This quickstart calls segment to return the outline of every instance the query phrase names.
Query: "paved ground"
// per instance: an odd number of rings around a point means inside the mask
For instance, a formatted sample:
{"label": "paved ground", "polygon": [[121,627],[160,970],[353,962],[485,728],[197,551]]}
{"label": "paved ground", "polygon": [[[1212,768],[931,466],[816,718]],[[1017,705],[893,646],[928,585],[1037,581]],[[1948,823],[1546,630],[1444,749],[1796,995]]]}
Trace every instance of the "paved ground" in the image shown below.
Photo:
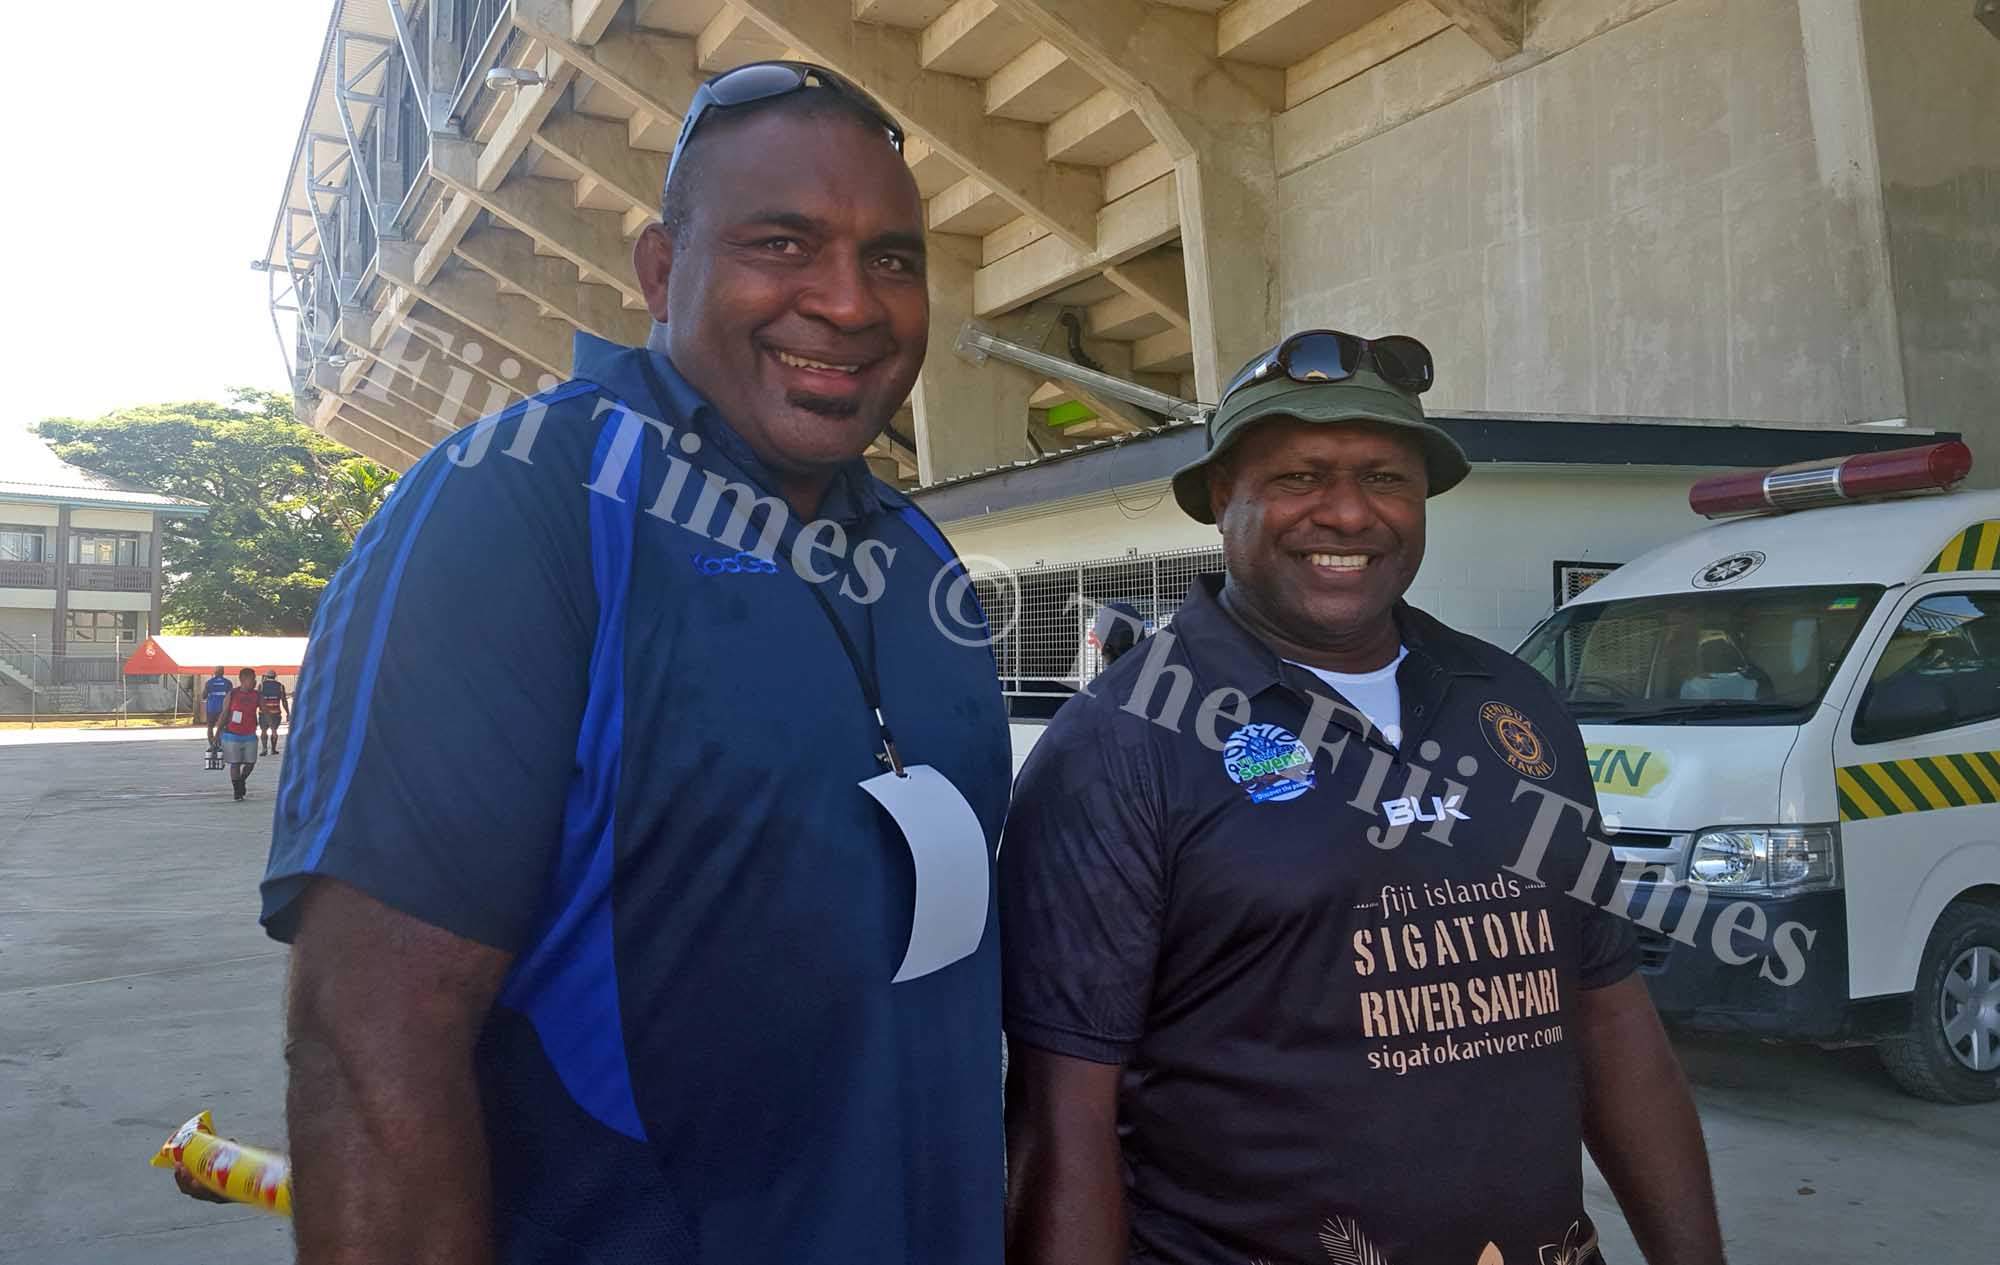
{"label": "paved ground", "polygon": [[[145,1161],[175,1125],[205,1106],[228,1133],[276,1146],[283,1142],[279,1018],[284,956],[254,925],[255,887],[268,834],[275,766],[260,764],[249,802],[230,802],[224,775],[202,770],[200,741],[107,736],[107,740],[0,744],[0,1202],[0,1265],[132,1265],[199,1260],[208,1265],[257,1265],[289,1259],[284,1223],[260,1214],[191,1203]],[[1957,1110],[1911,1101],[1893,1091],[1867,1051],[1788,1050],[1691,1041],[1681,1047],[1701,1102],[1735,1261],[1875,1265],[1883,1261],[1988,1262],[1995,1258],[2000,1106]],[[1639,1261],[1594,1173],[1589,1193],[1614,1265]]]}

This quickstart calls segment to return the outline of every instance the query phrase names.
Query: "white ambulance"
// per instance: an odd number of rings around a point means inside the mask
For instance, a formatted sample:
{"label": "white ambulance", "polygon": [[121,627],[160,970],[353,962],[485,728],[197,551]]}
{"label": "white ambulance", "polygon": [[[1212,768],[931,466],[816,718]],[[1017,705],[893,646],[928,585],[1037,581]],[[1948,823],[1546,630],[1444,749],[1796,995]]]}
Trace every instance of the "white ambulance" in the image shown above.
{"label": "white ambulance", "polygon": [[1643,971],[1663,1016],[1674,1026],[1836,1044],[1875,1043],[1896,1083],[1917,1096],[1956,1104],[2000,1100],[2000,492],[1943,492],[1970,468],[1964,445],[1948,444],[1698,484],[1691,498],[1698,512],[1766,510],[1715,524],[1615,569],[1531,632],[1517,652],[1555,684],[1579,721],[1613,852],[1625,865],[1621,895],[1639,918]]}

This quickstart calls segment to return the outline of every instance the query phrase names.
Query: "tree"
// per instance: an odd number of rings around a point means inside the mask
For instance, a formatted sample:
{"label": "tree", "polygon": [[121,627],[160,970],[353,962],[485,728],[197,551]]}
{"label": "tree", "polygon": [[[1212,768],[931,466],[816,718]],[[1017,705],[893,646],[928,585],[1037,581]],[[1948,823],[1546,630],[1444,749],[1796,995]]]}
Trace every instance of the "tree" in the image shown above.
{"label": "tree", "polygon": [[121,409],[94,420],[46,418],[34,428],[62,459],[154,491],[204,502],[211,510],[205,518],[161,518],[164,579],[163,632],[304,635],[321,592],[351,548],[355,535],[386,497],[396,475],[295,421],[289,396],[237,388],[228,405],[205,401]]}

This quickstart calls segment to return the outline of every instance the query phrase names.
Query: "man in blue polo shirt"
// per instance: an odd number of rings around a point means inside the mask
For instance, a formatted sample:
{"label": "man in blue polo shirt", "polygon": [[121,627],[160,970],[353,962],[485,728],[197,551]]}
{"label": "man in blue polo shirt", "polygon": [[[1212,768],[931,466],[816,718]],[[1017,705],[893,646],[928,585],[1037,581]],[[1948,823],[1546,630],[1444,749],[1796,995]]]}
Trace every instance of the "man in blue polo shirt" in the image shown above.
{"label": "man in blue polo shirt", "polygon": [[217,751],[221,748],[218,735],[222,709],[232,687],[223,666],[218,666],[203,685],[203,700],[210,752]]}
{"label": "man in blue polo shirt", "polygon": [[[320,603],[263,891],[265,925],[294,948],[288,1024],[289,1116],[300,1261],[998,1265],[1002,1206],[997,940],[988,883],[1011,763],[997,684],[979,623],[951,550],[920,511],[869,473],[860,455],[913,388],[928,336],[923,210],[893,123],[859,90],[817,67],[765,62],[711,81],[688,112],[656,225],[637,244],[634,266],[659,330],[654,351],[578,337],[573,381],[461,433],[406,474]],[[453,699],[454,733],[438,732],[438,698]]]}

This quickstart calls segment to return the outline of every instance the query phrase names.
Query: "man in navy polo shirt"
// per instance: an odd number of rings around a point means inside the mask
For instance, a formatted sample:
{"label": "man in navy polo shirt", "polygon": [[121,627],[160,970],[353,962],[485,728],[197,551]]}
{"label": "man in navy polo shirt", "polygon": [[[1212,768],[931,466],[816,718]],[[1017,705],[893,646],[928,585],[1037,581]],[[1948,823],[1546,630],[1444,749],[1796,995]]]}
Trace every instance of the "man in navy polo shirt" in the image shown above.
{"label": "man in navy polo shirt", "polygon": [[1329,1261],[1403,1265],[1598,1265],[1597,1232],[1584,1206],[1580,1155],[1586,1141],[1654,1265],[1720,1265],[1721,1247],[1702,1138],[1684,1081],[1638,976],[1632,928],[1606,909],[1584,831],[1595,802],[1578,732],[1545,682],[1523,663],[1402,603],[1424,554],[1425,502],[1469,473],[1460,448],[1421,413],[1431,358],[1421,344],[1319,331],[1290,338],[1239,374],[1211,421],[1209,454],[1175,477],[1179,505],[1222,531],[1227,579],[1199,581],[1174,620],[1063,707],[1021,771],[1001,862],[1009,1071],[1010,1259],[1016,1265],[1154,1265]]}
{"label": "man in navy polo shirt", "polygon": [[[958,565],[935,527],[860,460],[915,383],[928,336],[923,209],[892,122],[856,88],[817,68],[765,62],[711,81],[690,108],[655,225],[637,243],[634,267],[660,332],[654,351],[578,337],[574,380],[459,434],[402,478],[319,605],[264,888],[265,925],[294,946],[286,1053],[300,1261],[998,1265],[1003,1240],[997,946],[988,877],[1011,765],[998,687]],[[438,731],[438,699],[453,699],[453,733]]]}

